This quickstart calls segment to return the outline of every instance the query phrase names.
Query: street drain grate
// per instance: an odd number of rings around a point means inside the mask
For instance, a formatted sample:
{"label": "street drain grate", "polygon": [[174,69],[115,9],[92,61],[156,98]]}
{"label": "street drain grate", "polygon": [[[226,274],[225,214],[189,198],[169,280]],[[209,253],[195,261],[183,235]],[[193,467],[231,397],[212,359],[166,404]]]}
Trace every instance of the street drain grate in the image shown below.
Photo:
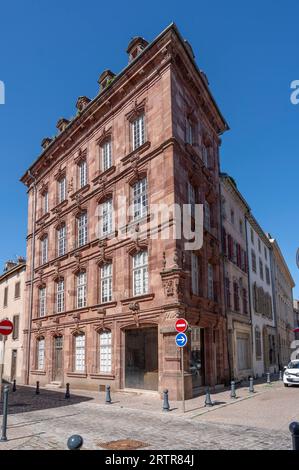
{"label": "street drain grate", "polygon": [[104,443],[97,443],[97,446],[105,449],[112,450],[136,450],[136,449],[149,446],[149,444],[139,441],[128,439],[119,439],[121,440],[112,441]]}

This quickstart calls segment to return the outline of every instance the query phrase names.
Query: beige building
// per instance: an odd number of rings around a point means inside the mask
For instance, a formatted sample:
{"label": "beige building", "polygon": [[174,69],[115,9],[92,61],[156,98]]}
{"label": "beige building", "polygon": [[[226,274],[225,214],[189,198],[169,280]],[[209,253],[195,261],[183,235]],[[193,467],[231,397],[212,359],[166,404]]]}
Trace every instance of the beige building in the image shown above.
{"label": "beige building", "polygon": [[[4,271],[0,278],[0,320],[8,319],[13,323],[14,327],[13,333],[7,336],[6,340],[0,334],[0,363],[3,370],[3,379],[9,381],[16,379],[19,383],[21,379],[23,356],[23,337],[22,333],[24,328],[24,322],[23,307],[25,280],[26,263],[23,258],[19,258],[17,262],[8,261],[5,265]],[[5,342],[5,354],[3,358],[4,340]]]}
{"label": "beige building", "polygon": [[225,301],[228,330],[228,352],[230,368],[230,375],[232,379],[239,380],[246,378],[252,374],[252,348],[251,319],[249,306],[248,283],[248,272],[246,238],[245,221],[245,214],[250,210],[246,202],[238,190],[235,181],[228,175],[222,172],[221,177],[222,232],[224,271]]}
{"label": "beige building", "polygon": [[278,363],[281,370],[284,366],[288,364],[292,351],[292,343],[295,339],[294,328],[293,291],[295,284],[282,253],[276,240],[269,234],[267,234],[268,237],[272,246],[271,267],[274,290],[273,288],[274,311],[276,320],[277,336],[277,347],[278,345],[277,355]]}

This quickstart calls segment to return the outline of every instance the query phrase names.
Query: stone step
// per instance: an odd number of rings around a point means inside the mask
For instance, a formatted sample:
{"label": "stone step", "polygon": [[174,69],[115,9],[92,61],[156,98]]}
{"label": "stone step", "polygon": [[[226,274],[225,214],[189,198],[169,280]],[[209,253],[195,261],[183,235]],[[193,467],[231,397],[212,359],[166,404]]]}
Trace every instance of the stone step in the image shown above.
{"label": "stone step", "polygon": [[45,388],[56,389],[60,388],[62,387],[62,383],[61,382],[53,381],[51,382],[50,383],[45,385]]}

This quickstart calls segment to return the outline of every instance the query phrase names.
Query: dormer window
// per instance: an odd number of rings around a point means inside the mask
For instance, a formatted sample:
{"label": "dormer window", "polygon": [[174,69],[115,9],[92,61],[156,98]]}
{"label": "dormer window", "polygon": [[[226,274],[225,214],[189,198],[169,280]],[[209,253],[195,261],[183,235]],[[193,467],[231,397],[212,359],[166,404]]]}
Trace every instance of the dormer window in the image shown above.
{"label": "dormer window", "polygon": [[134,37],[130,42],[127,49],[127,52],[129,56],[129,63],[131,62],[139,56],[148,44],[148,42],[144,39],[140,37]]}

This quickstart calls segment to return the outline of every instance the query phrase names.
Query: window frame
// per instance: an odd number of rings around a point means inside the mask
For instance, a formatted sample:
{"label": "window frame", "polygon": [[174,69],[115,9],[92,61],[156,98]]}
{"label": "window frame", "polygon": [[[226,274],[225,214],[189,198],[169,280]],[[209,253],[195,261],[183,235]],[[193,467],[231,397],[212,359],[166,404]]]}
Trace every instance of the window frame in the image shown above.
{"label": "window frame", "polygon": [[[132,274],[133,294],[134,298],[136,296],[144,295],[148,294],[149,290],[149,271],[148,266],[149,268],[148,255],[148,250],[143,250],[136,253],[132,256]],[[141,256],[145,257],[145,262],[138,264],[137,265],[135,261],[143,257]]]}
{"label": "window frame", "polygon": [[132,146],[132,150],[134,151],[138,149],[140,147],[146,142],[145,115],[144,111],[140,113],[131,121],[131,130]]}

